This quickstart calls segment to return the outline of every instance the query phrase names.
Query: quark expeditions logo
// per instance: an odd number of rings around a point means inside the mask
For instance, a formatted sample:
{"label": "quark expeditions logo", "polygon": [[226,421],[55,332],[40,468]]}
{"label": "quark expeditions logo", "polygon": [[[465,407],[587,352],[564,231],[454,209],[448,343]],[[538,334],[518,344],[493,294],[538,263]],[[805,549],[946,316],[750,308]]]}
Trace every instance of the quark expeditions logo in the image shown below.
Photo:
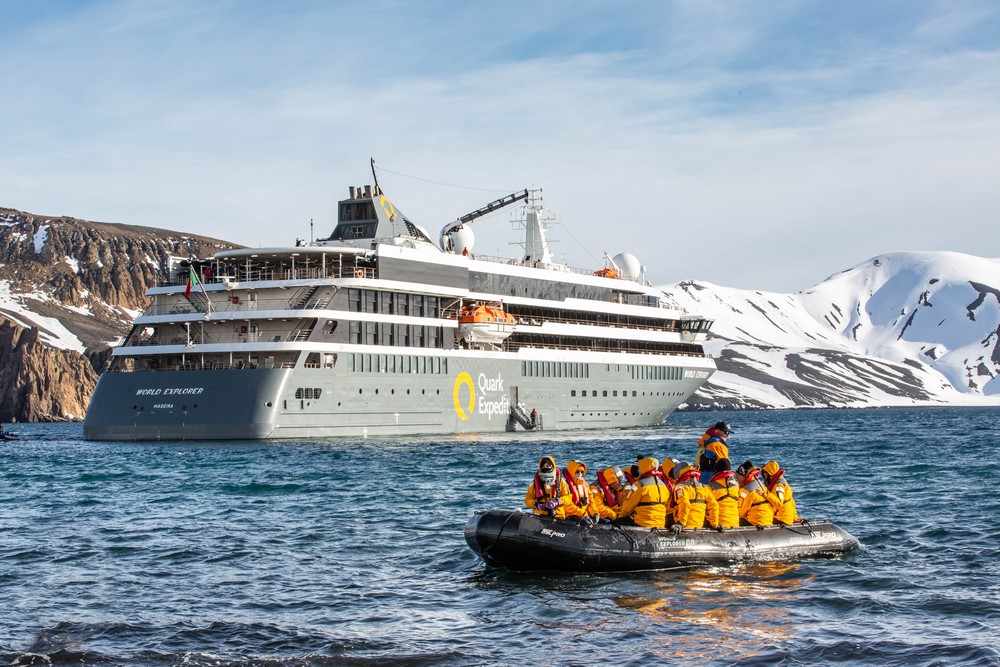
{"label": "quark expeditions logo", "polygon": [[[475,383],[470,374],[463,371],[456,377],[453,395],[454,405],[456,413],[461,420],[466,421],[474,414],[486,415],[491,420],[494,415],[507,416],[510,412],[510,402],[504,391],[502,375],[498,374],[494,377],[489,377],[484,373],[480,373]],[[477,386],[480,393],[477,400]]]}

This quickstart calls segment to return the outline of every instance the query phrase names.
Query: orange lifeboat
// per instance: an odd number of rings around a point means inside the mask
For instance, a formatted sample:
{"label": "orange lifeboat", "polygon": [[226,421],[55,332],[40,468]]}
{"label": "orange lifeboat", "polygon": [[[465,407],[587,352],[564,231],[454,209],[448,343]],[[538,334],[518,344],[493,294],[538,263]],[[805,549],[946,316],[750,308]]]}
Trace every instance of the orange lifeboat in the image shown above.
{"label": "orange lifeboat", "polygon": [[619,278],[619,273],[615,268],[606,267],[594,272],[595,277],[596,276],[612,278]]}
{"label": "orange lifeboat", "polygon": [[479,344],[498,345],[512,334],[516,319],[497,305],[476,304],[464,307],[459,316],[458,339],[472,345]]}

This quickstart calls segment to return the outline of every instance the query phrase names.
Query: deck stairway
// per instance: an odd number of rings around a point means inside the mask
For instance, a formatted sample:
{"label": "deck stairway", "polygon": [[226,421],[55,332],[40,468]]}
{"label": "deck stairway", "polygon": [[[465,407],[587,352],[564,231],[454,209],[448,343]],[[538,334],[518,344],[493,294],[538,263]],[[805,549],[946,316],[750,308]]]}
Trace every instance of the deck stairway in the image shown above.
{"label": "deck stairway", "polygon": [[524,430],[533,431],[539,431],[543,430],[543,422],[541,413],[535,412],[534,419],[518,406],[518,388],[512,385],[510,393],[510,411],[505,429],[509,432],[516,431],[518,423]]}

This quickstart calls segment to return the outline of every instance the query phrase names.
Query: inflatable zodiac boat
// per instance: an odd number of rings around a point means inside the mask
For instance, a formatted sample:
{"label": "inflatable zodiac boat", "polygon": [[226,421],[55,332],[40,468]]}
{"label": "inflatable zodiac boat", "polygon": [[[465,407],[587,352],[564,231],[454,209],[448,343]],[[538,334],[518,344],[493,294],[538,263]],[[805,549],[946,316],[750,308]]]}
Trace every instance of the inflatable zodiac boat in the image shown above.
{"label": "inflatable zodiac boat", "polygon": [[729,529],[719,532],[713,529],[684,530],[678,535],[669,530],[602,524],[585,526],[577,523],[518,511],[491,510],[477,513],[465,525],[465,537],[472,550],[490,565],[517,571],[552,570],[600,572],[660,569],[760,561],[783,561],[808,557],[837,557],[859,546],[857,538],[826,520],[768,527],[761,529],[752,526]]}

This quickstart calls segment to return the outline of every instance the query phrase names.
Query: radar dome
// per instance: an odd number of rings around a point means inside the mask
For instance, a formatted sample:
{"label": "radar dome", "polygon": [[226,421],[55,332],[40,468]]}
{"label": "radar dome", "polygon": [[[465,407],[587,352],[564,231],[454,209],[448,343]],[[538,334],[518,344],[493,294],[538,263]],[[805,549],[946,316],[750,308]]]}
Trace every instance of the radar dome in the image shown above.
{"label": "radar dome", "polygon": [[635,256],[629,253],[620,253],[613,258],[613,262],[617,265],[622,274],[622,278],[637,280],[642,270],[642,266],[640,260]]}
{"label": "radar dome", "polygon": [[446,234],[442,234],[441,242],[443,250],[457,254],[462,254],[466,248],[471,254],[473,249],[475,238],[474,231],[469,227],[464,225],[451,231]]}

